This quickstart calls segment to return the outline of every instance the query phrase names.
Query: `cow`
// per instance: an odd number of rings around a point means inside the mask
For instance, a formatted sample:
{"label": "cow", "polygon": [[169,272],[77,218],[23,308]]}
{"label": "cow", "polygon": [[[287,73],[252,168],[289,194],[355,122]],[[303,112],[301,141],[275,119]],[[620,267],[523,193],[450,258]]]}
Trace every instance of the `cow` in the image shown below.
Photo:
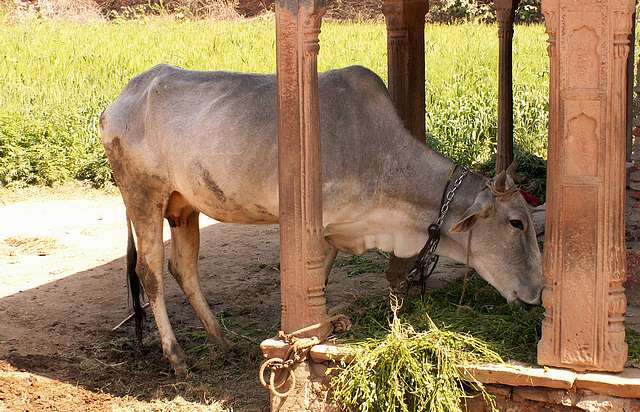
{"label": "cow", "polygon": [[[140,282],[149,300],[160,335],[163,352],[178,375],[186,372],[184,353],[175,338],[165,306],[163,275],[163,218],[171,225],[172,248],[168,266],[213,342],[226,348],[228,344],[200,289],[198,277],[199,213],[227,223],[278,224],[277,80],[275,76],[217,71],[191,71],[168,65],[158,65],[132,79],[113,103],[102,112],[99,123],[102,141],[126,209],[128,232],[127,269],[133,297],[139,340],[142,311],[139,300]],[[404,259],[418,254],[427,239],[427,228],[438,216],[443,191],[456,164],[415,139],[404,126],[381,79],[367,68],[353,66],[319,74],[319,85],[324,236],[329,249],[324,267],[328,274],[338,249],[355,255],[377,248]],[[529,207],[515,188],[511,175],[503,172],[491,180],[473,172],[463,179],[444,222],[437,253],[470,265],[508,300],[538,305],[543,285],[541,259]]]}

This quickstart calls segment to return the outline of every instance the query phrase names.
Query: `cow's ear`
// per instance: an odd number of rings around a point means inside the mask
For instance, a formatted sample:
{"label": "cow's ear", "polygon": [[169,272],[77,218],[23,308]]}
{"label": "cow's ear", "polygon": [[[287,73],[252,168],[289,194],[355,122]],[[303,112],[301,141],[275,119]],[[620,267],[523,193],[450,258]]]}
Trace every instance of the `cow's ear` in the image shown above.
{"label": "cow's ear", "polygon": [[450,230],[451,232],[458,233],[465,232],[472,228],[479,218],[487,217],[493,208],[493,198],[489,191],[485,190],[479,193],[474,202],[464,213],[462,218],[458,222],[454,224]]}

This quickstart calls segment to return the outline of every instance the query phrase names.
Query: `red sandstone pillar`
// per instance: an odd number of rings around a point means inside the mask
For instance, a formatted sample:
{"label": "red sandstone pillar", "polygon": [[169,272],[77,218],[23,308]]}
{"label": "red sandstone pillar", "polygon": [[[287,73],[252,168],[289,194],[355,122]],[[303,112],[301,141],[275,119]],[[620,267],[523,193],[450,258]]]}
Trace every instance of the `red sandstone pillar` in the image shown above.
{"label": "red sandstone pillar", "polygon": [[546,311],[541,340],[538,346],[538,362],[542,364],[586,370],[621,371],[627,358],[624,325],[626,302],[623,285],[625,274],[624,226],[626,75],[633,0],[543,0],[543,11],[549,36],[550,74],[550,108],[546,232],[544,253],[545,287],[542,300]]}
{"label": "red sandstone pillar", "polygon": [[384,0],[383,11],[387,25],[388,69],[388,86],[391,97],[408,130],[420,141],[424,141],[425,137],[425,57],[424,38],[425,16],[428,10],[428,0]]}
{"label": "red sandstone pillar", "polygon": [[[327,322],[325,294],[325,261],[328,251],[323,237],[322,214],[322,190],[319,103],[317,65],[321,19],[325,11],[324,0],[277,0],[276,5],[276,37],[278,94],[277,99],[278,129],[279,207],[280,234],[281,330],[288,334],[315,324],[324,325],[295,335],[299,337],[316,336],[325,338],[331,327]],[[320,395],[312,389],[325,376],[314,369],[311,360],[293,364],[288,373],[277,377],[287,381],[278,389],[278,393],[288,392],[286,396],[271,396],[271,409],[280,412],[311,410],[322,400]],[[268,339],[260,345],[265,357],[287,359],[289,344],[277,339]]]}
{"label": "red sandstone pillar", "polygon": [[513,28],[515,11],[518,6],[519,0],[495,0],[496,15],[499,28],[498,32],[499,38],[499,79],[498,122],[497,148],[496,163],[496,174],[506,169],[513,160],[513,92],[512,69],[512,52]]}
{"label": "red sandstone pillar", "polygon": [[[388,88],[393,102],[407,129],[421,142],[425,142],[425,56],[424,39],[425,17],[429,7],[428,0],[384,0],[383,11],[387,26],[388,70]],[[387,279],[392,287],[398,287],[405,278],[410,265],[415,261],[411,259],[402,259],[392,256],[386,275]]]}
{"label": "red sandstone pillar", "polygon": [[[276,5],[278,104],[279,204],[280,232],[280,262],[282,317],[282,330],[288,333],[327,319],[325,300],[325,273],[323,267],[326,251],[322,223],[322,186],[320,148],[320,132],[317,60],[321,19],[325,11],[324,2],[320,0],[278,0]],[[327,330],[314,330],[307,334],[322,336]]]}

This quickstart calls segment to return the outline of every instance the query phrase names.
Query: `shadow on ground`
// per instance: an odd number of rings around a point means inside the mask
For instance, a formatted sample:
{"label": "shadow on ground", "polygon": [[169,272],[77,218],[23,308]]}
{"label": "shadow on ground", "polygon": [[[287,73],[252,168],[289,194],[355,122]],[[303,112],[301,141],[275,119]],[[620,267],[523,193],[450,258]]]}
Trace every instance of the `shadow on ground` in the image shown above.
{"label": "shadow on ground", "polygon": [[[132,397],[140,400],[171,399],[178,395],[191,402],[206,403],[212,400],[224,400],[225,406],[242,411],[262,410],[267,404],[267,392],[258,384],[257,371],[260,360],[258,345],[260,341],[275,334],[279,326],[280,303],[278,263],[278,226],[260,226],[215,224],[201,230],[200,276],[204,292],[211,308],[222,319],[228,337],[236,343],[236,347],[225,353],[207,345],[204,331],[188,303],[172,278],[165,273],[167,304],[171,321],[180,343],[187,352],[191,373],[187,379],[176,379],[162,355],[157,331],[150,310],[147,318],[143,351],[139,352],[134,343],[133,325],[129,323],[112,333],[112,328],[128,315],[126,284],[124,274],[124,257],[53,282],[0,299],[0,371],[16,370],[28,372],[87,389],[96,396],[106,394],[116,397]],[[328,303],[330,307],[351,302],[360,295],[385,294],[386,284],[382,273],[363,273],[347,276],[348,267],[335,267],[328,290]],[[7,407],[23,405],[33,396],[40,406],[47,398],[47,393],[21,394],[19,388],[0,384],[0,399]],[[88,410],[95,399],[72,399],[68,409],[78,408],[77,401],[86,402]],[[64,410],[64,401],[51,394],[51,403]],[[382,259],[374,254],[370,259]]]}

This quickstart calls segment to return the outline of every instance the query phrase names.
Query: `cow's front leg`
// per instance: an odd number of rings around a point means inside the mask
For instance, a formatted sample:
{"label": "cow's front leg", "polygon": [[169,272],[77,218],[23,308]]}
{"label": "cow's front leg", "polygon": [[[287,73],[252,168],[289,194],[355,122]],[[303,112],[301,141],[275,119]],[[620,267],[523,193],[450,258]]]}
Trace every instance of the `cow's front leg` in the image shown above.
{"label": "cow's front leg", "polygon": [[169,270],[180,286],[199,319],[207,332],[210,341],[226,349],[232,345],[223,335],[218,322],[211,310],[200,288],[197,265],[199,250],[199,212],[194,211],[180,220],[179,224],[171,226],[172,244],[172,256],[169,262]]}
{"label": "cow's front leg", "polygon": [[334,247],[328,243],[325,242],[328,248],[326,252],[325,257],[323,264],[323,268],[325,275],[325,291],[327,286],[331,269],[333,265],[338,252],[337,248]]}
{"label": "cow's front leg", "polygon": [[407,281],[407,274],[410,269],[415,263],[417,257],[405,258],[399,258],[393,255],[390,260],[389,265],[385,274],[389,285],[390,290],[394,293],[398,293],[404,289]]}
{"label": "cow's front leg", "polygon": [[152,218],[147,216],[142,219],[133,218],[132,222],[138,239],[138,257],[136,269],[150,303],[159,332],[164,355],[168,359],[175,371],[176,375],[185,375],[187,371],[184,352],[178,343],[170,323],[166,308],[164,289],[163,272],[164,250],[162,234],[162,213]]}

